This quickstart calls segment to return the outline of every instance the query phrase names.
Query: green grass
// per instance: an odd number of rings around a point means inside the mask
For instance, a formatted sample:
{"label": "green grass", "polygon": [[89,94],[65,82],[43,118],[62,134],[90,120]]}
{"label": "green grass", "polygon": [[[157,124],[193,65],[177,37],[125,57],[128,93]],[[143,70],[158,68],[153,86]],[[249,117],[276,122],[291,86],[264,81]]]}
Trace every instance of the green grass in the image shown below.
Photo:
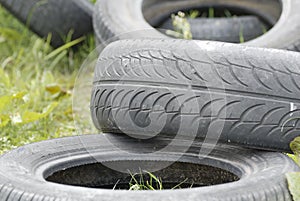
{"label": "green grass", "polygon": [[[41,39],[31,32],[0,6],[0,131],[0,154],[22,145],[38,141],[77,134],[73,121],[72,106],[72,91],[77,73],[82,62],[94,48],[94,44],[93,35],[73,41],[70,41],[71,31],[69,36],[65,36],[67,44],[55,50],[49,45],[50,36],[45,40]],[[83,44],[75,51],[69,48],[83,40]]]}
{"label": "green grass", "polygon": [[[161,178],[157,176],[150,172],[147,171],[145,172],[148,178],[144,178],[144,174],[142,172],[138,174],[129,174],[131,175],[131,179],[129,183],[129,189],[130,191],[149,190],[163,190],[164,188],[163,182]],[[171,188],[172,190],[176,189],[180,189],[182,184],[184,184],[187,180],[186,178],[185,180],[177,184]],[[190,187],[192,188],[192,184]]]}

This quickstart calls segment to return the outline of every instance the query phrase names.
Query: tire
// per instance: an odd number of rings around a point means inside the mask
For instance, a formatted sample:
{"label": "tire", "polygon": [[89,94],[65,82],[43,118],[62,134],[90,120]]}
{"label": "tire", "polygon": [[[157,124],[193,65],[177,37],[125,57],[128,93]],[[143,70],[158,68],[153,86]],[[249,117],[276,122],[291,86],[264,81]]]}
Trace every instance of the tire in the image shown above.
{"label": "tire", "polygon": [[[134,200],[166,200],[179,201],[183,200],[222,201],[233,200],[292,201],[288,191],[285,176],[287,172],[300,171],[293,161],[284,154],[272,152],[265,152],[246,149],[219,144],[214,147],[194,143],[186,153],[179,152],[181,142],[176,142],[165,151],[148,154],[149,149],[153,151],[154,146],[159,147],[166,141],[162,139],[156,142],[138,142],[132,139],[112,134],[100,134],[64,138],[36,143],[19,148],[0,157],[0,200],[22,201],[29,200],[33,201],[42,200],[71,201]],[[133,174],[142,170],[155,170],[153,174],[161,178],[164,183],[180,182],[187,178],[186,182],[196,185],[212,184],[219,183],[218,185],[182,189],[178,190],[148,191],[141,192],[103,189],[114,185],[118,182],[129,182],[130,176],[128,170]],[[199,149],[210,151],[209,155],[199,159]]]}
{"label": "tire", "polygon": [[[191,28],[191,32],[194,39],[199,40],[209,40],[227,42],[236,43],[240,43],[240,37],[242,36],[245,41],[251,40],[263,34],[263,31],[265,26],[261,23],[257,17],[253,16],[240,16],[242,17],[224,18],[202,18],[188,19]],[[172,19],[170,18],[164,22],[159,28],[164,29],[161,31],[170,30],[174,30],[172,23]]]}
{"label": "tire", "polygon": [[190,140],[194,138],[201,140],[210,139],[255,148],[290,152],[289,143],[299,135],[300,119],[294,119],[300,116],[300,68],[300,55],[294,52],[272,49],[255,48],[217,42],[190,41],[173,39],[139,39],[118,41],[107,46],[100,55],[95,71],[90,108],[94,124],[100,131],[107,132],[123,133],[138,138],[151,138],[155,136],[166,136],[172,138],[177,135]]}
{"label": "tire", "polygon": [[[172,12],[176,12],[179,9],[186,10],[201,6],[206,7],[212,6],[217,7],[223,6],[231,8],[237,8],[244,10],[249,14],[254,14],[269,24],[275,24],[272,29],[265,34],[253,40],[244,43],[244,45],[253,46],[273,48],[286,49],[298,51],[300,47],[300,20],[299,22],[300,15],[299,10],[300,6],[300,2],[291,0],[270,0],[258,1],[240,0],[242,1],[230,0],[223,1],[215,0],[192,0],[184,1],[172,0],[165,0],[161,1],[155,0],[125,0],[121,2],[117,0],[112,0],[108,1],[100,0],[96,3],[93,24],[97,39],[103,43],[113,38],[113,40],[135,38],[167,38],[167,36],[154,29],[152,25],[159,24],[163,18],[161,12],[169,16]],[[133,32],[139,30],[141,32]]]}
{"label": "tire", "polygon": [[90,19],[89,23],[92,24],[92,18],[94,11],[94,5],[88,0],[75,0],[74,3],[76,4],[87,13],[90,18]]}
{"label": "tire", "polygon": [[[38,35],[43,38],[47,37],[49,33],[52,33],[52,37],[51,44],[54,47],[58,47],[64,44],[63,36],[66,36],[71,30],[75,31],[73,32],[72,39],[78,38],[88,33],[92,32],[92,24],[91,13],[88,13],[88,9],[83,9],[83,4],[79,2],[84,0],[79,0],[76,4],[73,2],[78,0],[50,0],[46,1],[38,0],[28,0],[24,1],[14,0],[0,0],[0,4],[1,4],[21,21],[25,24],[29,24],[29,28]],[[77,6],[80,4],[82,6]]]}

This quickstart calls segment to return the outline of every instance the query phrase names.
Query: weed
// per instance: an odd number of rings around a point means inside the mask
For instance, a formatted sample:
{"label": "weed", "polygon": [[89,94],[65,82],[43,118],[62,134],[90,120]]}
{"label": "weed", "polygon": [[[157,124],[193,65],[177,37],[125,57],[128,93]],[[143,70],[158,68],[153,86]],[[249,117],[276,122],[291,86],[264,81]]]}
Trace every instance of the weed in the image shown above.
{"label": "weed", "polygon": [[[164,189],[162,179],[147,171],[144,173],[146,173],[149,178],[150,179],[145,179],[144,176],[142,172],[138,174],[131,174],[130,172],[131,178],[131,179],[129,183],[129,190],[135,190],[133,191],[140,190],[162,190]],[[187,180],[186,178],[185,180],[174,186],[170,189],[176,189],[181,188],[181,185],[184,184]],[[138,176],[139,178],[136,177]]]}
{"label": "weed", "polygon": [[167,30],[166,34],[171,35],[177,38],[188,39],[188,40],[192,39],[192,36],[190,24],[188,21],[184,12],[179,11],[177,14],[178,15],[173,14],[171,15],[172,21],[173,26],[175,31]]}

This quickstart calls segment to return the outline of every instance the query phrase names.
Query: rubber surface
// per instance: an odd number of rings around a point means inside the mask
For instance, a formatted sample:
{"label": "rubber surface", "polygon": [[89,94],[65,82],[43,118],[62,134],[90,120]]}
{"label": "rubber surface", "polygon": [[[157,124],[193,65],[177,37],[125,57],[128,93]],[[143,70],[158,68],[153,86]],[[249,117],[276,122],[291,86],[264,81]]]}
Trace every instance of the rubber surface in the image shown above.
{"label": "rubber surface", "polygon": [[300,26],[299,15],[300,1],[290,0],[267,0],[261,1],[239,0],[241,1],[231,0],[220,1],[218,0],[189,0],[185,1],[173,0],[122,0],[124,1],[114,0],[107,1],[103,0],[99,0],[96,4],[95,8],[93,24],[97,39],[103,43],[114,41],[119,39],[142,38],[166,38],[167,36],[154,29],[153,25],[161,23],[162,13],[169,15],[181,9],[186,10],[201,6],[206,7],[216,6],[235,7],[244,10],[249,14],[255,15],[265,20],[271,24],[275,24],[272,29],[265,34],[253,40],[244,43],[245,45],[263,47],[285,49],[294,50],[298,51],[300,43]]}
{"label": "rubber surface", "polygon": [[[299,169],[290,158],[281,153],[257,151],[223,145],[211,146],[194,143],[186,153],[179,152],[180,146],[185,142],[177,140],[164,151],[158,152],[158,148],[166,142],[162,139],[155,142],[138,142],[123,136],[108,134],[98,134],[64,138],[41,142],[21,147],[0,157],[0,201],[11,201],[44,201],[48,200],[63,201],[103,201],[118,200],[131,201],[140,200],[151,201],[155,200],[178,201],[185,200],[220,201],[247,200],[274,201],[291,201],[286,182],[285,176],[286,172],[299,171]],[[196,188],[189,188],[177,190],[149,191],[129,191],[100,189],[81,187],[75,182],[83,183],[87,186],[114,184],[123,179],[124,173],[115,171],[121,167],[130,170],[140,167],[144,170],[150,170],[160,165],[174,160],[182,164],[194,164],[210,166],[228,171],[238,176],[240,180],[229,183]],[[197,173],[192,169],[177,169],[175,165],[171,165],[152,173],[166,175],[162,178],[164,182],[178,176],[181,181],[188,175]],[[44,180],[58,171],[69,169],[79,170],[73,174],[64,173],[66,180],[73,181],[72,185],[64,185]],[[205,158],[199,153],[199,149],[211,152]],[[80,170],[80,166],[84,168],[90,163],[90,171],[86,172]],[[206,177],[205,172],[198,171],[199,178]],[[196,178],[187,178],[191,181]],[[148,153],[154,151],[152,155]]]}
{"label": "rubber surface", "polygon": [[94,5],[88,0],[74,0],[75,5],[76,4],[88,14],[90,18],[90,22],[88,23],[92,23],[92,18],[94,11]]}
{"label": "rubber surface", "polygon": [[[46,1],[40,0],[0,0],[0,4],[1,4],[13,14],[22,22],[27,25],[29,25],[29,28],[36,33],[41,37],[46,38],[50,32],[52,35],[51,45],[57,47],[64,44],[63,36],[64,38],[72,29],[74,32],[71,38],[75,39],[93,31],[92,24],[91,13],[89,13],[88,9],[83,9],[82,1],[86,0],[50,0]],[[73,2],[77,1],[77,3]]]}
{"label": "rubber surface", "polygon": [[91,104],[92,117],[97,128],[105,132],[125,133],[131,136],[139,138],[151,138],[156,135],[172,137],[177,136],[189,139],[197,138],[201,140],[206,139],[219,140],[223,142],[261,149],[267,149],[290,152],[289,144],[295,137],[299,136],[300,120],[294,118],[300,116],[300,57],[298,53],[281,50],[257,48],[217,42],[190,41],[171,39],[158,39],[148,40],[138,39],[136,40],[125,40],[112,43],[104,49],[100,56],[95,72]]}
{"label": "rubber surface", "polygon": [[[253,16],[239,16],[241,17],[223,18],[197,18],[193,19],[189,18],[188,21],[190,25],[193,39],[202,40],[208,40],[228,42],[236,43],[240,43],[241,35],[245,41],[247,41],[255,38],[263,34],[264,26],[257,17]],[[161,26],[157,27],[164,30],[162,31],[169,30],[174,30],[172,23],[172,18],[168,18]]]}

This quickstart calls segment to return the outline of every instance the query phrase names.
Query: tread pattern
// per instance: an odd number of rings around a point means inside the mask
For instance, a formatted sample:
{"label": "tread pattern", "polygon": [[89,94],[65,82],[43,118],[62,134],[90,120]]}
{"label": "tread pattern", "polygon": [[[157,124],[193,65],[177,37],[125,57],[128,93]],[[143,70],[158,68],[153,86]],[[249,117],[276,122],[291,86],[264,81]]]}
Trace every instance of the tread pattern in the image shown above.
{"label": "tread pattern", "polygon": [[40,195],[36,193],[32,193],[20,190],[11,186],[5,185],[0,185],[0,201],[51,201],[70,201],[70,200],[62,198],[52,197],[48,196]]}
{"label": "tread pattern", "polygon": [[[129,80],[169,83],[179,83],[190,84],[197,86],[204,86],[212,88],[216,88],[248,93],[258,93],[275,96],[280,96],[284,98],[299,99],[300,87],[300,62],[298,53],[288,53],[283,51],[252,48],[221,43],[207,42],[201,42],[195,43],[191,41],[173,40],[145,40],[142,42],[138,40],[129,41],[124,41],[115,43],[108,49],[102,53],[98,63],[99,67],[95,69],[95,82],[106,80]],[[183,49],[176,49],[181,46],[189,46]],[[146,42],[153,43],[147,46]],[[208,48],[212,48],[212,51],[207,51]],[[135,46],[139,41],[141,44]],[[166,69],[163,65],[167,65]]]}
{"label": "tread pattern", "polygon": [[[299,81],[300,69],[300,59],[297,53],[246,47],[211,42],[195,43],[189,41],[171,40],[133,40],[116,42],[107,47],[101,54],[95,72],[95,77],[91,105],[92,116],[96,127],[106,132],[119,132],[126,133],[144,131],[145,136],[153,131],[151,126],[147,131],[147,126],[151,122],[155,127],[162,128],[161,134],[173,135],[178,133],[179,126],[187,134],[191,129],[197,131],[197,137],[204,138],[210,129],[221,125],[223,129],[219,140],[252,147],[286,151],[290,151],[288,143],[300,134],[300,124],[298,119],[290,121],[286,124],[287,120],[300,116],[300,85]],[[133,129],[131,124],[125,121],[133,121],[137,127]],[[159,120],[155,121],[148,116],[153,115]],[[186,119],[193,124],[188,126]],[[175,47],[187,47],[182,50]]]}

